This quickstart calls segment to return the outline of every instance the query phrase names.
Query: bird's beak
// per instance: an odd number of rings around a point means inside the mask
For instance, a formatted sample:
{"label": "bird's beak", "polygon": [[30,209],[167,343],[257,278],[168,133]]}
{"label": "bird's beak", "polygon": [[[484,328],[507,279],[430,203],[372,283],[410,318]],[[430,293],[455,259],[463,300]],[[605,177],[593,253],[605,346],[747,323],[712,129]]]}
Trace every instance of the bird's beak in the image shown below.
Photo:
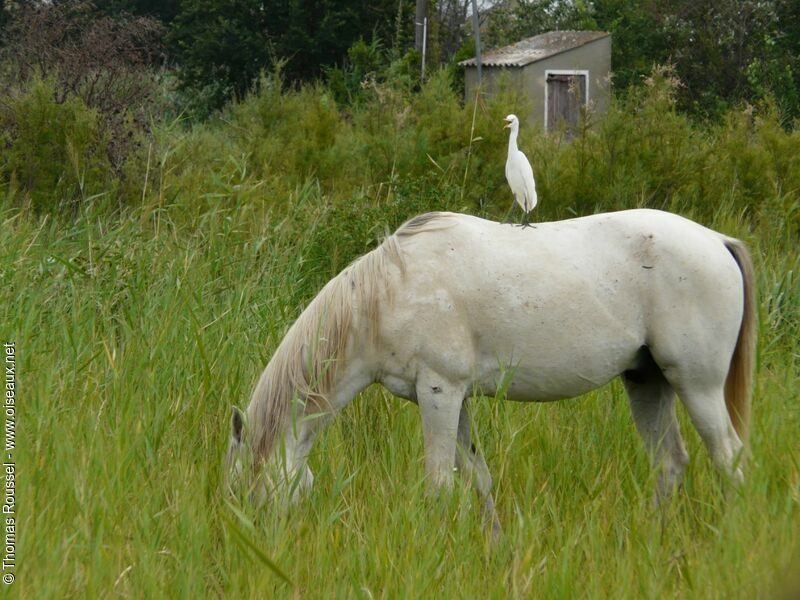
{"label": "bird's beak", "polygon": [[506,124],[503,127],[503,129],[508,128],[511,126],[511,121],[505,121]]}

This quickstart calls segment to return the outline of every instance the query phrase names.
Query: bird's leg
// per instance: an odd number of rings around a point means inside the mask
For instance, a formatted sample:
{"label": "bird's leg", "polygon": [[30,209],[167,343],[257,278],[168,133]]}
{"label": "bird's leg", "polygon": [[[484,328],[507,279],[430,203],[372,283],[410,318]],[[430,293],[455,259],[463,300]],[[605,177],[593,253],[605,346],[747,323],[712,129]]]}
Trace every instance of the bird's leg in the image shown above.
{"label": "bird's leg", "polygon": [[528,213],[524,211],[523,218],[521,224],[521,228],[534,227],[529,223],[528,218]]}

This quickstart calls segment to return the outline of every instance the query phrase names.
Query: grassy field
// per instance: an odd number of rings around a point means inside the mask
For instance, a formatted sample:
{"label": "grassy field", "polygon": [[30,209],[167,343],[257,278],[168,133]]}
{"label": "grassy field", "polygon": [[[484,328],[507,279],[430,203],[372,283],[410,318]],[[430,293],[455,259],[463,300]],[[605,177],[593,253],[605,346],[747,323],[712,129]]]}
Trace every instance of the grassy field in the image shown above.
{"label": "grassy field", "polygon": [[[361,394],[320,439],[310,460],[317,479],[312,493],[287,518],[233,503],[222,491],[222,467],[232,405],[245,406],[256,378],[299,311],[336,270],[414,212],[445,207],[496,216],[511,199],[503,188],[491,189],[484,205],[477,166],[492,171],[492,153],[476,151],[473,167],[463,168],[472,151],[469,140],[449,168],[436,153],[421,163],[438,178],[436,187],[364,171],[362,184],[352,164],[337,177],[336,164],[327,164],[324,177],[303,179],[290,164],[259,166],[235,122],[226,130],[161,131],[169,140],[158,147],[140,180],[142,204],[111,212],[85,201],[74,215],[51,216],[20,207],[10,193],[0,203],[0,337],[16,343],[18,380],[18,572],[12,592],[19,597],[358,597],[369,598],[634,597],[767,598],[787,589],[792,571],[800,568],[800,392],[800,276],[797,173],[797,135],[774,132],[759,146],[748,136],[740,152],[736,122],[717,132],[675,128],[686,152],[713,151],[702,166],[675,152],[668,206],[751,244],[759,278],[761,335],[747,482],[739,489],[728,489],[712,469],[707,454],[682,410],[679,415],[692,459],[683,490],[668,508],[652,507],[653,481],[619,381],[577,400],[544,405],[520,405],[489,398],[472,399],[477,435],[492,473],[504,536],[492,547],[481,530],[476,496],[460,486],[450,498],[425,499],[421,429],[416,408],[376,386]],[[627,172],[597,159],[621,133],[610,131],[565,145],[542,138],[533,160],[544,191],[541,218],[650,204],[645,190],[664,190],[662,161],[648,171],[627,159]],[[579,191],[578,168],[605,187]],[[739,194],[757,195],[762,176],[775,184],[748,205]],[[673,150],[653,144],[650,155],[667,162]],[[501,178],[504,157],[501,138],[495,168]],[[291,582],[285,582],[268,567],[273,560]],[[608,201],[587,204],[593,189]],[[274,163],[304,153],[290,148]],[[691,194],[714,200],[706,204],[691,202]]]}
{"label": "grassy field", "polygon": [[[506,535],[492,549],[481,532],[475,498],[466,490],[438,503],[424,500],[420,425],[416,409],[376,387],[361,395],[321,439],[310,461],[318,479],[310,497],[287,518],[229,504],[220,487],[231,404],[245,405],[252,383],[311,290],[303,250],[315,234],[298,243],[259,210],[215,214],[186,228],[141,211],[113,220],[85,217],[68,226],[4,211],[2,237],[4,338],[17,342],[19,382],[20,565],[16,590],[21,597],[162,596],[178,597],[282,595],[352,597],[493,596],[658,596],[741,597],[768,596],[798,559],[800,476],[797,339],[783,340],[764,322],[748,481],[740,491],[724,490],[693,430],[681,419],[693,458],[684,491],[669,510],[653,511],[650,472],[618,381],[581,399],[549,405],[518,405],[491,399],[474,399],[476,425],[495,479],[496,497]],[[784,301],[798,299],[797,258],[769,248],[774,240],[766,231],[753,236],[763,299],[781,285]],[[293,582],[283,584],[263,563],[260,552],[274,560]],[[770,309],[762,301],[762,322]]]}

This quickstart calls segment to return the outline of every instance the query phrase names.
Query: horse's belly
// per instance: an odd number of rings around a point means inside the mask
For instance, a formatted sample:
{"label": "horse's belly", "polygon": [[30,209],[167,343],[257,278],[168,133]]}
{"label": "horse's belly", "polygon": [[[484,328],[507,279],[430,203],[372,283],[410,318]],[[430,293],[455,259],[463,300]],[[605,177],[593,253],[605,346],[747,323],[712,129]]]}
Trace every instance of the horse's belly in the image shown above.
{"label": "horse's belly", "polygon": [[591,379],[577,374],[564,375],[560,377],[544,376],[537,378],[535,372],[530,374],[523,374],[511,382],[506,392],[506,399],[525,402],[531,401],[538,402],[547,402],[576,397],[589,392],[603,385],[615,377],[619,372],[607,374],[601,378],[595,377]]}
{"label": "horse's belly", "polygon": [[520,401],[550,401],[582,395],[605,384],[633,365],[644,336],[634,328],[628,329],[613,327],[587,330],[575,335],[557,335],[554,329],[548,336],[549,326],[532,333],[527,336],[518,331],[516,336],[499,335],[496,344],[488,344],[479,351],[476,365],[480,384],[488,394],[493,395],[498,389],[504,390],[507,398]]}
{"label": "horse's belly", "polygon": [[508,400],[544,402],[576,397],[591,391],[605,384],[624,371],[628,364],[620,360],[613,361],[604,368],[585,363],[566,365],[560,367],[546,366],[520,365],[502,370],[497,369],[492,373],[484,373],[478,384],[483,395],[495,395],[499,391],[503,392]]}

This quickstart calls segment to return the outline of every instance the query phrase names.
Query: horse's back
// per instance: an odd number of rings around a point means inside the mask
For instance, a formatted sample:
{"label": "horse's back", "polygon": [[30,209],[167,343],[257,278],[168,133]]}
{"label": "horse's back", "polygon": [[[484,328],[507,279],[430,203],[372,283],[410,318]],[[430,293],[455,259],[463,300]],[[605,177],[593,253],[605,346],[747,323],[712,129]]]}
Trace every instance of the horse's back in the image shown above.
{"label": "horse's back", "polygon": [[439,213],[425,221],[430,232],[423,230],[403,241],[403,252],[409,266],[408,280],[459,293],[462,301],[484,306],[487,295],[494,296],[500,305],[523,303],[542,294],[552,297],[561,295],[565,301],[588,294],[612,301],[616,296],[627,303],[648,304],[656,301],[655,296],[667,297],[719,291],[721,282],[725,287],[740,286],[741,279],[736,263],[725,247],[723,236],[683,217],[657,210],[637,209],[554,222],[540,223],[530,228],[523,228],[459,214]]}

